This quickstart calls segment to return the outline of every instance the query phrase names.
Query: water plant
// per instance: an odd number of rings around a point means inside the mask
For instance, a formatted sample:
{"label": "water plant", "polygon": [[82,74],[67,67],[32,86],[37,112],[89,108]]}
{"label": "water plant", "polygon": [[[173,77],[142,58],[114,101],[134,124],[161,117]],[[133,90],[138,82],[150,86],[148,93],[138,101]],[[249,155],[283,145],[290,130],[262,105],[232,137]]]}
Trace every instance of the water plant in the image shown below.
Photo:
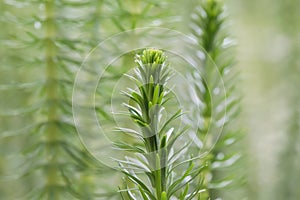
{"label": "water plant", "polygon": [[178,198],[179,199],[192,199],[199,194],[202,186],[201,184],[193,188],[189,188],[190,183],[194,181],[206,166],[198,165],[192,161],[199,157],[192,157],[187,153],[188,147],[188,143],[178,148],[174,147],[177,141],[185,131],[185,128],[175,130],[176,127],[170,126],[174,120],[179,119],[182,113],[180,109],[171,115],[166,121],[162,121],[164,108],[169,113],[167,108],[168,98],[169,92],[167,88],[167,82],[170,77],[170,72],[169,65],[164,54],[161,50],[153,49],[145,49],[141,55],[136,55],[136,62],[138,66],[135,69],[135,75],[130,77],[135,81],[137,91],[133,89],[123,93],[129,98],[129,104],[124,104],[128,109],[130,117],[139,128],[139,130],[119,127],[119,131],[129,134],[137,139],[136,144],[128,144],[124,142],[116,143],[119,148],[131,152],[124,160],[120,160],[120,169],[128,179],[134,183],[133,187],[128,186],[124,189],[120,190],[123,199],[144,199],[161,200]]}
{"label": "water plant", "polygon": [[192,126],[197,127],[197,138],[199,139],[196,146],[201,151],[209,150],[209,154],[201,161],[208,164],[208,168],[204,174],[204,184],[206,188],[206,194],[203,199],[209,198],[214,199],[221,198],[232,185],[242,185],[243,181],[242,173],[238,173],[238,176],[230,172],[233,168],[238,171],[236,163],[241,157],[241,152],[236,149],[234,145],[242,136],[241,130],[237,125],[237,117],[239,113],[240,107],[239,103],[240,99],[236,86],[238,73],[234,68],[235,61],[233,51],[234,40],[229,35],[227,29],[227,20],[225,8],[221,0],[205,0],[195,3],[195,10],[191,15],[191,21],[190,26],[192,34],[199,44],[199,56],[203,62],[199,64],[199,69],[194,71],[188,78],[193,81],[194,86],[191,90],[191,95],[195,97],[194,106],[195,111],[191,116],[189,122]]}

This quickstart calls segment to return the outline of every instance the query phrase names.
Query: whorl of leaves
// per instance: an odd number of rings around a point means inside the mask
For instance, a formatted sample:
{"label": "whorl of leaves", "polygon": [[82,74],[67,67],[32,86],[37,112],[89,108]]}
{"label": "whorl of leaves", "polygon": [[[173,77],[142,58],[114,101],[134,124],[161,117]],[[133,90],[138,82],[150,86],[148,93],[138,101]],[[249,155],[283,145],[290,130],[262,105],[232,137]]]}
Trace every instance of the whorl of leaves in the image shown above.
{"label": "whorl of leaves", "polygon": [[168,113],[167,106],[167,97],[169,92],[166,86],[168,78],[170,78],[170,71],[169,66],[166,61],[166,57],[162,51],[155,49],[145,49],[142,54],[136,56],[136,62],[138,65],[135,69],[135,76],[130,76],[135,82],[138,91],[129,88],[129,92],[123,92],[129,99],[129,104],[123,104],[128,108],[130,117],[139,128],[137,130],[126,128],[118,128],[119,130],[136,138],[136,143],[131,145],[125,142],[119,142],[115,144],[118,148],[130,152],[126,159],[119,161],[121,170],[124,174],[134,185],[131,188],[129,182],[124,190],[120,190],[123,199],[165,200],[170,198],[181,199],[192,199],[198,194],[201,189],[201,183],[196,187],[188,187],[194,181],[205,167],[196,164],[192,162],[198,158],[192,157],[187,158],[186,154],[189,145],[188,143],[179,148],[175,148],[174,145],[179,137],[185,132],[185,129],[176,130],[176,127],[170,126],[172,122],[181,116],[181,109],[173,114],[164,122],[160,120],[164,114],[161,112],[164,108]]}
{"label": "whorl of leaves", "polygon": [[[222,192],[229,188],[235,187],[240,184],[242,175],[230,173],[236,167],[235,163],[240,159],[240,152],[236,151],[233,146],[237,140],[241,138],[241,131],[236,125],[235,121],[239,112],[239,95],[236,90],[238,74],[234,71],[234,59],[232,55],[232,46],[234,42],[228,35],[226,29],[228,17],[226,17],[224,7],[221,1],[217,0],[203,0],[196,8],[191,17],[191,21],[190,25],[193,36],[199,43],[199,49],[201,58],[203,62],[199,63],[201,75],[197,71],[190,76],[194,83],[193,90],[199,102],[201,102],[195,110],[200,110],[200,113],[194,113],[191,119],[200,119],[198,120],[189,120],[192,126],[198,126],[198,131],[197,135],[201,144],[207,141],[213,141],[213,144],[209,144],[208,146],[198,145],[199,149],[207,148],[211,150],[209,155],[201,161],[209,164],[208,169],[203,175],[208,197],[214,199],[222,196]],[[214,127],[218,127],[223,126],[220,136],[214,131]],[[218,86],[224,84],[225,92],[225,96],[219,95],[222,89]],[[201,122],[198,124],[193,124],[196,122]]]}
{"label": "whorl of leaves", "polygon": [[[85,1],[80,2],[60,0],[34,1],[12,1],[8,0],[3,3],[4,11],[1,20],[11,25],[7,32],[6,38],[0,42],[7,48],[5,70],[14,72],[14,77],[5,83],[1,82],[0,89],[2,94],[14,94],[16,99],[20,99],[14,107],[8,106],[7,110],[1,110],[1,120],[3,117],[9,127],[1,133],[1,139],[8,141],[14,146],[13,154],[15,159],[9,163],[12,169],[8,173],[6,182],[19,190],[9,193],[7,199],[93,199],[95,195],[96,180],[95,175],[102,171],[101,167],[95,167],[96,162],[89,154],[79,140],[72,116],[72,104],[71,100],[74,75],[83,60],[83,54],[93,45],[84,39],[79,39],[83,29],[89,24],[89,19],[93,13],[89,2]],[[7,95],[8,102],[12,105],[16,104],[11,95]]]}

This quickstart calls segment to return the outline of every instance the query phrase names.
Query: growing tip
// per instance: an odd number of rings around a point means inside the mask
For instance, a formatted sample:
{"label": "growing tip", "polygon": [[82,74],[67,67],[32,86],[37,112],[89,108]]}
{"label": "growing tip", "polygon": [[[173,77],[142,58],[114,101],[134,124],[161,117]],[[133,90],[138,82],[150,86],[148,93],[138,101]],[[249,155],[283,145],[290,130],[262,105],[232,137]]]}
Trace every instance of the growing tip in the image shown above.
{"label": "growing tip", "polygon": [[165,62],[166,58],[165,53],[164,55],[163,51],[156,49],[153,48],[149,49],[145,49],[140,56],[140,59],[143,64],[163,64]]}

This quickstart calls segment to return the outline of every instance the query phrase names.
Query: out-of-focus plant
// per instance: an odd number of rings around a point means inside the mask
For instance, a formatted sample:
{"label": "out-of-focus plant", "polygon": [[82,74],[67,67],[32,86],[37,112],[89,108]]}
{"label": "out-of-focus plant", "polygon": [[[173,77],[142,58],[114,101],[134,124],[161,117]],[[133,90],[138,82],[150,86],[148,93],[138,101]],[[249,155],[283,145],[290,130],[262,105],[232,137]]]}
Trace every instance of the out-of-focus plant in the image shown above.
{"label": "out-of-focus plant", "polygon": [[93,47],[93,42],[89,43],[81,29],[95,22],[89,20],[92,7],[89,2],[59,1],[50,0],[44,1],[8,1],[4,2],[5,7],[1,20],[12,26],[3,43],[9,52],[15,51],[9,58],[8,68],[16,74],[21,74],[23,79],[13,80],[1,86],[1,90],[12,91],[26,91],[25,95],[16,107],[5,112],[14,117],[14,124],[21,120],[22,128],[6,130],[2,136],[4,138],[10,138],[21,145],[15,155],[14,165],[23,166],[11,172],[10,177],[16,180],[9,180],[19,185],[18,193],[8,193],[8,199],[92,199],[97,196],[106,198],[110,198],[110,193],[98,194],[95,185],[99,183],[99,173],[103,169],[89,154],[79,140],[72,117],[71,96],[74,76],[83,59],[82,54]]}
{"label": "out-of-focus plant", "polygon": [[[142,1],[138,0],[122,1],[95,0],[91,1],[56,0],[36,1],[7,0],[1,3],[1,25],[12,26],[4,32],[0,52],[6,57],[3,62],[5,75],[8,71],[17,80],[12,80],[1,73],[1,91],[8,107],[18,104],[16,108],[8,108],[0,112],[2,139],[12,141],[13,146],[18,146],[15,159],[9,163],[5,158],[0,157],[0,169],[11,165],[20,166],[10,176],[19,187],[19,192],[14,194],[4,188],[1,198],[47,199],[113,199],[116,193],[106,188],[107,184],[101,180],[102,174],[111,175],[112,170],[105,168],[94,160],[85,149],[77,136],[72,116],[71,97],[74,76],[83,60],[83,55],[97,44],[99,39],[104,39],[112,34],[140,27],[159,26],[175,27],[179,18],[171,7],[175,4],[170,1]],[[125,188],[120,191],[124,199],[186,199],[216,197],[214,192],[203,193],[203,185],[208,189],[217,188],[227,184],[229,179],[216,180],[219,175],[217,168],[230,165],[238,158],[238,154],[224,153],[226,148],[236,140],[236,133],[226,126],[220,139],[211,153],[203,160],[195,162],[199,157],[187,156],[188,144],[178,148],[174,145],[185,129],[176,131],[176,123],[181,114],[181,110],[175,111],[167,121],[160,121],[160,115],[164,115],[162,107],[168,108],[168,98],[166,82],[169,77],[169,70],[164,53],[158,50],[149,49],[136,57],[137,65],[135,78],[137,91],[131,90],[127,93],[129,100],[127,107],[130,113],[130,117],[140,129],[136,130],[122,128],[118,130],[137,136],[131,140],[125,137],[127,143],[121,142],[114,144],[119,148],[129,151],[126,161],[120,161],[122,170],[126,177]],[[195,80],[195,89],[200,98],[206,106],[199,115],[204,118],[205,126],[198,128],[200,141],[208,130],[207,123],[223,120],[227,124],[235,114],[236,102],[232,78],[237,76],[230,72],[231,60],[227,60],[227,48],[231,42],[220,30],[223,26],[222,12],[217,1],[212,0],[204,3],[199,9],[198,18],[195,22],[202,34],[194,33],[200,44],[217,65],[224,80],[227,91],[227,99],[220,99],[218,107],[211,107],[210,90],[218,94],[218,88],[214,88],[213,80],[219,82],[210,71],[213,63],[204,58],[202,63],[205,80]],[[118,71],[113,67],[109,68],[103,76],[104,86],[97,91],[96,98],[111,94],[113,83],[121,77],[130,67],[132,53],[127,53]],[[100,118],[110,123],[109,111],[106,107],[110,100],[110,96],[95,107]],[[214,108],[218,113],[218,109],[227,109],[227,118],[220,116],[216,119],[212,119],[211,113]],[[204,180],[198,177],[208,163],[210,168],[203,173]],[[93,63],[94,67],[102,67],[95,56]],[[5,155],[9,150],[6,145],[0,147]],[[206,87],[204,91],[200,89],[201,84]],[[213,174],[213,180],[209,180],[209,174]],[[82,102],[81,107],[89,106]],[[136,153],[136,157],[132,156],[132,152]],[[82,88],[88,87],[88,82]],[[146,172],[143,176],[140,171]]]}
{"label": "out-of-focus plant", "polygon": [[300,29],[298,23],[300,2],[287,0],[288,1],[277,2],[277,12],[278,19],[277,23],[281,37],[285,38],[286,43],[289,44],[286,52],[288,56],[283,58],[280,63],[283,76],[282,77],[286,89],[287,105],[289,118],[286,124],[286,131],[283,137],[284,144],[279,155],[277,172],[278,176],[277,188],[274,196],[271,196],[272,199],[288,199],[295,200],[300,198],[300,193],[299,189],[300,181],[299,179],[300,175],[300,158],[299,160],[300,152],[300,96],[298,91],[300,85],[299,76],[300,72],[299,67],[299,54],[300,50],[299,45],[299,31]]}
{"label": "out-of-focus plant", "polygon": [[[239,95],[236,90],[238,74],[233,68],[235,61],[232,48],[234,41],[227,33],[227,27],[228,22],[222,1],[216,0],[203,0],[195,3],[195,10],[191,15],[191,21],[190,25],[193,37],[199,42],[199,51],[198,55],[203,62],[198,64],[200,73],[196,71],[191,75],[190,80],[193,80],[194,87],[191,94],[195,100],[195,112],[190,116],[189,124],[198,129],[197,134],[198,141],[196,143],[200,151],[206,150],[211,151],[201,162],[209,165],[206,172],[202,173],[206,190],[200,199],[212,199],[223,198],[229,194],[228,190],[239,186],[242,182],[242,175],[238,171],[236,162],[241,158],[241,152],[236,150],[234,145],[241,137],[241,131],[236,122],[239,111]],[[220,126],[223,126],[221,132],[218,133]],[[222,91],[224,86],[225,91]]]}

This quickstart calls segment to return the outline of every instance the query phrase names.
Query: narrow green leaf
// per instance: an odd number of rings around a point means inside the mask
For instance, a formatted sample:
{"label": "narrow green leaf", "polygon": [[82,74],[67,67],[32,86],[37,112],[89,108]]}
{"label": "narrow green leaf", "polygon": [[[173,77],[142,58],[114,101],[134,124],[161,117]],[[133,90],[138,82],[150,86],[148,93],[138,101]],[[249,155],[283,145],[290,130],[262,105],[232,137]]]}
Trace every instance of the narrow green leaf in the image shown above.
{"label": "narrow green leaf", "polygon": [[164,132],[165,130],[170,123],[174,120],[182,115],[181,110],[180,108],[176,113],[171,116],[164,124],[162,128],[160,129],[159,134],[162,134],[163,130]]}
{"label": "narrow green leaf", "polygon": [[148,187],[142,182],[144,181],[142,181],[136,177],[127,172],[123,170],[121,171],[127,176],[134,182],[138,184],[149,196],[152,200],[156,200],[155,196],[151,193],[150,189],[148,189]]}
{"label": "narrow green leaf", "polygon": [[181,192],[181,195],[180,200],[185,200],[185,198],[187,195],[189,188],[189,184],[186,184],[185,190],[184,190],[182,194]]}
{"label": "narrow green leaf", "polygon": [[114,146],[120,148],[118,149],[126,151],[130,152],[141,153],[143,153],[141,154],[146,153],[143,149],[136,146],[131,145],[126,143],[120,142],[114,142],[113,144]]}
{"label": "narrow green leaf", "polygon": [[162,136],[164,137],[162,138],[160,144],[160,148],[164,148],[166,145],[166,140],[167,142],[166,136]]}
{"label": "narrow green leaf", "polygon": [[163,97],[165,96],[164,91],[164,89],[160,94],[159,98],[158,99],[157,104],[162,104]]}
{"label": "narrow green leaf", "polygon": [[140,192],[144,200],[148,200],[149,199],[146,194],[140,186],[138,186]]}
{"label": "narrow green leaf", "polygon": [[192,170],[194,166],[194,163],[192,162],[190,162],[190,164],[188,168],[184,174],[180,178],[173,182],[169,188],[168,194],[171,195],[177,191],[173,189],[177,188],[175,187],[177,186],[187,177]]}
{"label": "narrow green leaf", "polygon": [[158,83],[155,87],[153,95],[152,103],[153,105],[157,104],[159,96],[160,85],[159,87]]}

